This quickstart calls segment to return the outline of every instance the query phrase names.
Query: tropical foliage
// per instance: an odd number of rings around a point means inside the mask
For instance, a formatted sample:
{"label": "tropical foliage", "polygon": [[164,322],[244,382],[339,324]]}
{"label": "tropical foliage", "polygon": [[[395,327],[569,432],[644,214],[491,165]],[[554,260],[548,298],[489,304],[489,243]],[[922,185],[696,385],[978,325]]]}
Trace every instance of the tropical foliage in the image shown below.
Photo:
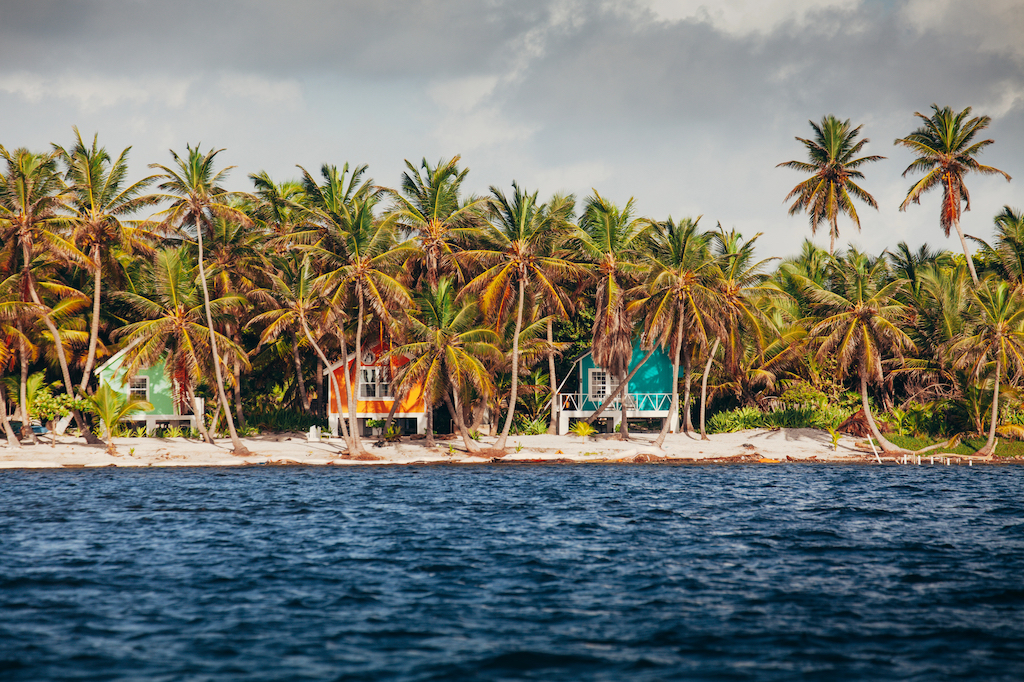
{"label": "tropical foliage", "polygon": [[[645,217],[633,199],[618,203],[596,191],[579,205],[571,194],[546,197],[518,182],[477,197],[464,191],[469,171],[459,156],[407,166],[393,189],[369,179],[367,166],[322,164],[317,174],[298,167],[295,178],[275,179],[262,170],[248,175],[249,191],[231,190],[222,150],[189,146],[133,183],[127,148],[116,155],[74,130],[71,144],[43,152],[0,147],[0,359],[5,414],[25,426],[19,435],[3,424],[13,446],[32,438],[31,422],[71,412],[83,437],[93,436],[85,412],[113,416],[122,408],[95,379],[94,366],[123,348],[129,373],[163,360],[182,408],[206,397],[208,440],[225,428],[238,452],[246,451],[238,435],[260,428],[301,428],[325,423],[328,391],[350,397],[340,428],[352,453],[363,451],[354,407],[359,375],[324,370],[386,347],[395,394],[423,389],[429,416],[447,414],[468,450],[477,451],[480,430],[488,421],[499,450],[509,435],[553,430],[561,393],[578,390],[569,371],[575,354],[592,348],[596,362],[626,385],[633,343],[668,354],[677,380],[658,443],[671,431],[692,429],[697,405],[709,432],[749,427],[807,426],[829,430],[861,409],[877,441],[890,450],[912,438],[972,433],[985,438],[984,453],[1024,430],[1020,387],[1024,369],[1024,217],[1008,204],[995,216],[991,238],[978,240],[978,253],[954,253],[901,243],[881,255],[840,248],[838,222],[843,215],[861,229],[855,203],[878,206],[862,185],[864,167],[884,157],[865,154],[861,127],[831,115],[812,125],[813,137],[799,139],[809,159],[779,164],[810,175],[789,193],[790,213],[806,213],[813,230],[828,225],[830,250],[805,242],[799,254],[775,263],[756,254],[758,236],[702,226],[700,217]],[[916,114],[920,127],[895,143],[915,154],[905,173],[922,173],[899,208],[918,202],[931,188],[942,188],[940,225],[948,235],[971,205],[964,178],[971,173],[1007,175],[977,159],[994,141],[979,138],[990,119],[933,105],[931,116]],[[619,437],[630,438],[626,420]]]}

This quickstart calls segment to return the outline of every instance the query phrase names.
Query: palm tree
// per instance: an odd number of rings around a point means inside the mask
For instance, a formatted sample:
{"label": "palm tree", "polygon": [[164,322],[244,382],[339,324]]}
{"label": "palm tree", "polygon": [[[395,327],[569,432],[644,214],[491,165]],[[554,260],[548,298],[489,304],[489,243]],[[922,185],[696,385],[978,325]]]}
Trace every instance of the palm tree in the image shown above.
{"label": "palm tree", "polygon": [[[312,332],[326,326],[328,321],[333,321],[333,317],[316,283],[317,276],[313,269],[309,255],[293,252],[282,256],[276,261],[277,271],[269,275],[270,289],[254,292],[254,297],[273,308],[255,316],[248,322],[252,326],[265,326],[260,338],[260,344],[270,343],[286,332],[290,332],[294,340],[297,333],[302,333],[325,367],[329,368],[331,364],[322,347],[316,340],[324,335]],[[339,419],[341,433],[351,453],[355,447],[344,419]],[[329,372],[330,381],[340,406],[341,391],[334,372]],[[301,376],[301,367],[297,352],[298,343],[292,343],[296,373]]]}
{"label": "palm tree", "polygon": [[[264,254],[266,247],[266,235],[260,231],[249,229],[239,221],[217,216],[211,222],[211,234],[205,245],[207,273],[213,288],[213,296],[218,298],[232,294],[245,295],[256,289],[264,278],[266,265]],[[232,361],[232,392],[238,424],[244,428],[245,423],[242,403],[241,386],[242,364]],[[242,344],[241,331],[245,326],[249,305],[238,308],[236,319],[225,323],[223,330],[238,344]]]}
{"label": "palm tree", "polygon": [[[452,281],[443,277],[436,285],[416,295],[407,328],[408,343],[391,350],[391,356],[411,358],[395,377],[400,392],[421,383],[428,417],[439,402],[445,402],[462,435],[468,452],[476,452],[478,448],[470,436],[461,417],[459,398],[470,386],[483,396],[492,391],[491,377],[482,360],[501,357],[501,352],[495,345],[498,339],[495,331],[478,326],[479,311],[473,302],[457,303]],[[431,426],[428,421],[427,446],[434,444]]]}
{"label": "palm tree", "polygon": [[907,310],[897,297],[907,282],[901,278],[886,283],[886,263],[884,257],[872,260],[856,251],[834,261],[835,292],[803,278],[808,297],[820,315],[820,320],[808,332],[821,343],[816,354],[819,362],[830,356],[836,358],[841,376],[855,370],[859,376],[862,405],[870,431],[885,452],[901,450],[880,433],[871,414],[867,390],[869,381],[879,382],[883,379],[882,364],[884,355],[891,352],[898,356],[914,348],[913,342],[900,326],[906,322]]}
{"label": "palm tree", "polygon": [[943,194],[940,210],[940,225],[948,238],[951,226],[956,228],[974,284],[978,286],[979,280],[960,225],[961,210],[970,210],[970,197],[964,182],[964,176],[971,171],[986,175],[1002,174],[1009,182],[1010,176],[1002,170],[980,164],[976,158],[985,148],[994,143],[992,139],[973,141],[979,132],[987,128],[992,119],[987,116],[970,118],[971,106],[955,115],[950,107],[940,107],[932,104],[933,115],[929,117],[915,111],[915,116],[924,123],[907,137],[895,140],[894,144],[908,148],[918,156],[903,173],[904,177],[913,172],[924,172],[924,177],[912,186],[900,207],[902,212],[912,203],[919,204],[922,194],[938,186],[942,186]]}
{"label": "palm tree", "polygon": [[[0,155],[6,162],[6,172],[0,176],[0,242],[10,242],[12,247],[9,252],[16,259],[15,245],[20,250],[21,264],[21,289],[25,300],[33,302],[52,338],[64,381],[66,392],[74,399],[77,395],[71,377],[60,333],[53,321],[50,309],[42,303],[38,289],[38,283],[33,273],[33,263],[42,246],[44,255],[78,263],[86,261],[85,255],[62,234],[63,215],[69,195],[58,171],[59,152],[54,151],[48,154],[36,154],[22,148],[10,153],[0,145]],[[80,412],[76,408],[72,413],[80,431],[89,443],[98,443]],[[48,282],[47,286],[58,294],[73,295],[78,293],[55,282]]]}
{"label": "palm tree", "polygon": [[113,390],[108,383],[104,382],[94,395],[88,399],[95,413],[103,423],[105,428],[107,441],[107,452],[111,455],[116,455],[116,449],[113,440],[113,426],[123,418],[135,412],[153,410],[153,404],[133,395],[125,396]]}
{"label": "palm tree", "polygon": [[[310,248],[310,252],[326,272],[318,278],[317,284],[323,291],[331,306],[338,310],[344,310],[353,298],[356,311],[356,330],[352,363],[355,370],[355,381],[349,381],[348,396],[349,422],[354,447],[358,452],[362,449],[356,421],[357,399],[351,384],[357,384],[360,376],[363,350],[363,334],[367,305],[375,317],[385,324],[391,320],[393,312],[407,309],[411,300],[407,290],[389,273],[411,254],[412,248],[408,243],[395,245],[396,233],[393,215],[378,221],[372,213],[378,199],[373,195],[357,198],[336,217],[336,221],[325,225],[329,236]],[[345,357],[346,377],[349,370],[349,361]]]}
{"label": "palm tree", "polygon": [[989,432],[987,442],[976,454],[994,457],[996,428],[998,423],[998,402],[1001,377],[1012,369],[1018,373],[1024,370],[1024,299],[1005,281],[988,278],[981,287],[971,292],[973,304],[969,310],[968,331],[960,336],[951,346],[951,356],[958,358],[955,364],[968,369],[976,380],[994,361],[994,383]]}
{"label": "palm tree", "polygon": [[232,166],[216,172],[214,166],[215,158],[222,150],[211,149],[203,155],[198,146],[186,146],[186,155],[180,156],[171,149],[174,167],[151,163],[150,167],[162,171],[156,178],[160,183],[158,187],[163,193],[158,199],[171,201],[171,206],[161,212],[162,226],[190,235],[194,229],[198,246],[198,265],[213,364],[219,400],[227,422],[235,454],[242,456],[251,454],[238,437],[224,387],[217,335],[214,328],[204,260],[204,232],[212,231],[214,217],[231,219],[247,225],[250,221],[241,210],[229,203],[233,198],[246,198],[240,193],[227,192],[221,185]]}
{"label": "palm tree", "polygon": [[460,283],[468,279],[455,255],[471,238],[476,236],[482,213],[488,205],[488,199],[480,197],[471,197],[464,201],[459,196],[461,187],[470,169],[458,169],[459,155],[447,160],[442,159],[436,166],[431,166],[425,158],[421,162],[422,172],[406,159],[407,172],[403,173],[401,191],[388,190],[394,203],[391,211],[400,227],[414,234],[419,242],[420,252],[412,261],[423,269],[428,286],[436,284],[441,276],[453,274]]}
{"label": "palm tree", "polygon": [[[672,381],[672,395],[668,415],[655,442],[656,447],[661,447],[669,431],[675,429],[679,413],[679,399],[678,382],[680,354],[684,341],[703,346],[709,337],[717,334],[719,326],[713,312],[718,306],[717,273],[710,251],[711,234],[698,232],[699,217],[695,220],[687,218],[675,223],[670,216],[667,221],[654,223],[641,262],[646,271],[645,280],[636,288],[636,295],[642,296],[632,306],[644,321],[644,335],[648,342],[663,348],[671,341]],[[684,428],[688,427],[689,420],[685,419]],[[688,401],[685,410],[689,410]]]}
{"label": "palm tree", "polygon": [[[632,197],[622,209],[603,198],[595,191],[586,204],[574,241],[583,260],[589,263],[591,272],[597,283],[595,324],[593,330],[593,358],[595,363],[620,380],[619,391],[628,391],[626,377],[632,354],[633,336],[633,320],[629,310],[627,293],[642,273],[642,267],[636,263],[644,246],[644,239],[651,221],[634,217],[634,202]],[[627,400],[621,400],[622,421],[620,438],[628,441]],[[601,413],[600,408],[592,418]]]}
{"label": "palm tree", "polygon": [[994,219],[996,230],[995,247],[984,249],[994,256],[994,260],[1001,276],[1019,289],[1024,288],[1024,213],[1009,206],[1004,206]]}
{"label": "palm tree", "polygon": [[275,183],[266,171],[248,175],[254,186],[254,195],[256,200],[250,210],[250,215],[270,237],[274,249],[279,252],[290,246],[294,232],[301,230],[307,225],[307,210],[304,204],[306,198],[302,183],[295,180]]}
{"label": "palm tree", "polygon": [[[219,333],[212,324],[203,325],[204,319],[222,322],[233,318],[237,309],[246,302],[242,296],[230,295],[206,303],[196,283],[195,272],[184,248],[158,250],[152,263],[144,267],[138,278],[138,290],[115,293],[114,297],[123,302],[142,319],[118,329],[113,335],[126,343],[127,351],[123,365],[127,376],[133,376],[139,369],[149,367],[164,359],[166,370],[176,393],[186,399],[189,406],[195,406],[194,388],[201,380],[212,362],[221,361],[213,354],[212,339],[233,358],[248,366],[248,360],[244,350],[227,337]],[[197,414],[197,424],[205,432],[201,415]],[[209,443],[213,442],[209,435],[203,433]]]}
{"label": "palm tree", "polygon": [[[723,331],[711,352],[702,379],[701,412],[701,436],[705,441],[706,384],[719,339],[725,344],[724,364],[727,375],[737,377],[736,386],[743,391],[751,387],[744,379],[741,365],[750,345],[753,352],[761,354],[767,343],[767,336],[775,327],[763,310],[768,309],[770,303],[786,296],[781,289],[766,279],[762,272],[765,264],[773,258],[756,261],[754,256],[755,244],[761,233],[748,240],[734,230],[727,232],[719,225],[719,232],[714,235],[716,260],[719,270],[719,302],[716,316],[722,323]],[[753,395],[740,395],[746,402],[752,401]],[[761,380],[767,380],[769,376],[761,374]]]}
{"label": "palm tree", "polygon": [[577,279],[581,273],[575,265],[566,259],[552,256],[552,246],[568,228],[575,202],[573,197],[557,197],[552,203],[538,204],[538,193],[528,194],[513,180],[513,193],[510,199],[497,187],[491,186],[490,222],[481,230],[481,248],[464,252],[465,258],[482,264],[486,269],[466,286],[464,293],[479,292],[483,311],[498,321],[507,319],[515,308],[515,326],[512,338],[511,361],[511,389],[505,423],[494,449],[503,450],[512,424],[518,393],[520,351],[519,338],[522,328],[527,289],[545,299],[562,318],[568,316],[562,301],[562,282]]}
{"label": "palm tree", "polygon": [[809,120],[815,139],[795,138],[807,148],[809,162],[789,161],[776,165],[814,174],[793,188],[784,200],[795,199],[789,210],[791,216],[806,210],[813,235],[821,223],[828,223],[830,234],[830,256],[834,253],[835,242],[838,235],[838,216],[845,213],[860,230],[860,220],[853,202],[854,197],[877,209],[877,203],[871,195],[853,181],[864,177],[859,168],[865,164],[885,158],[876,154],[855,158],[869,141],[868,137],[857,141],[862,125],[852,129],[850,120],[841,121],[831,114],[824,117],[819,125]]}
{"label": "palm tree", "polygon": [[98,135],[94,136],[91,146],[84,144],[79,130],[75,127],[75,143],[70,151],[58,146],[57,150],[66,169],[65,178],[70,195],[68,201],[72,214],[67,220],[71,228],[71,240],[80,251],[89,257],[85,264],[93,276],[93,305],[88,348],[80,390],[85,391],[95,362],[98,343],[104,271],[108,273],[118,265],[113,252],[114,247],[119,247],[129,253],[137,252],[150,257],[154,251],[144,240],[154,236],[124,218],[155,202],[155,198],[142,194],[154,179],[152,175],[127,186],[128,165],[127,160],[130,147],[123,150],[114,160],[106,149],[98,146]]}

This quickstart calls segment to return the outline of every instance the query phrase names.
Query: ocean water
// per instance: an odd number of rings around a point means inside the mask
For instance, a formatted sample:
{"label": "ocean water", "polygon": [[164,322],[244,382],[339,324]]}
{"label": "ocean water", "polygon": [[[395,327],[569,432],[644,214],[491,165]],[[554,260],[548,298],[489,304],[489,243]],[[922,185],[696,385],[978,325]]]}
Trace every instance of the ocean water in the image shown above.
{"label": "ocean water", "polygon": [[0,471],[0,680],[190,680],[1013,680],[1024,680],[1024,467],[495,465],[484,466]]}

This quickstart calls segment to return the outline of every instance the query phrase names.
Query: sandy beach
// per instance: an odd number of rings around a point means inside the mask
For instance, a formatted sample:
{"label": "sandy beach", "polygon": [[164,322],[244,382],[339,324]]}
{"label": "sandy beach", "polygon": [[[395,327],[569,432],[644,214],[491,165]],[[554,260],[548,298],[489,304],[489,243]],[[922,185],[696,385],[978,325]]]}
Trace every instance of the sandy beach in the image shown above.
{"label": "sandy beach", "polygon": [[[12,448],[5,443],[0,447],[0,468],[44,468],[279,465],[400,465],[420,463],[551,462],[581,463],[612,462],[774,463],[800,462],[859,463],[877,462],[863,439],[843,436],[834,450],[828,433],[812,429],[756,429],[710,436],[710,441],[701,441],[699,435],[669,434],[662,450],[653,446],[656,434],[633,434],[630,441],[620,441],[615,433],[582,439],[578,436],[510,436],[505,456],[497,458],[492,450],[477,454],[466,453],[462,439],[441,440],[431,449],[420,439],[377,447],[372,440],[364,441],[369,455],[361,460],[348,455],[340,438],[308,443],[305,433],[275,434],[243,439],[252,454],[243,458],[233,455],[229,439],[220,439],[213,445],[182,438],[116,438],[117,454],[111,457],[102,445],[90,446],[78,438],[58,437],[56,442]],[[950,455],[952,464],[967,463],[968,457]],[[495,439],[484,437],[479,444],[485,449],[491,447]],[[946,462],[939,451],[927,453],[938,461]],[[883,455],[882,461],[897,461]]]}

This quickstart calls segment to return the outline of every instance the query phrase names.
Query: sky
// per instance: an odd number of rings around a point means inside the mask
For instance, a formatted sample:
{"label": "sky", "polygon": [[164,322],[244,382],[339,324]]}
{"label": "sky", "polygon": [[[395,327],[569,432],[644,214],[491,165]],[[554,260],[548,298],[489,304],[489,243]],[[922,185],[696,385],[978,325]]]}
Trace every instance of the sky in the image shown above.
{"label": "sky", "polygon": [[[572,191],[581,202],[594,191],[621,205],[633,197],[638,214],[655,219],[703,216],[701,226],[735,228],[748,238],[760,232],[759,255],[793,256],[811,231],[805,216],[789,216],[785,196],[804,176],[776,164],[806,156],[796,137],[811,137],[810,122],[831,113],[862,127],[866,153],[888,157],[866,167],[862,186],[877,199],[879,211],[860,204],[862,231],[841,218],[839,242],[876,253],[897,243],[959,249],[938,227],[939,193],[934,191],[903,213],[898,210],[914,178],[901,175],[914,157],[892,142],[918,127],[914,112],[929,113],[933,103],[993,117],[986,134],[995,140],[980,159],[1014,177],[970,177],[972,208],[962,221],[965,232],[989,240],[993,216],[1006,204],[1024,209],[1024,0],[372,0],[174,0],[0,0],[0,145],[41,150],[72,143],[72,125],[114,151],[131,145],[132,174],[143,178],[148,163],[171,163],[169,149],[183,151],[187,143],[224,149],[217,159],[231,166],[230,189],[249,190],[248,174],[264,170],[277,180],[296,178],[302,167],[366,163],[376,183],[397,187],[406,164],[461,155],[470,193],[518,184],[543,196]],[[814,240],[827,249],[827,227]]]}

